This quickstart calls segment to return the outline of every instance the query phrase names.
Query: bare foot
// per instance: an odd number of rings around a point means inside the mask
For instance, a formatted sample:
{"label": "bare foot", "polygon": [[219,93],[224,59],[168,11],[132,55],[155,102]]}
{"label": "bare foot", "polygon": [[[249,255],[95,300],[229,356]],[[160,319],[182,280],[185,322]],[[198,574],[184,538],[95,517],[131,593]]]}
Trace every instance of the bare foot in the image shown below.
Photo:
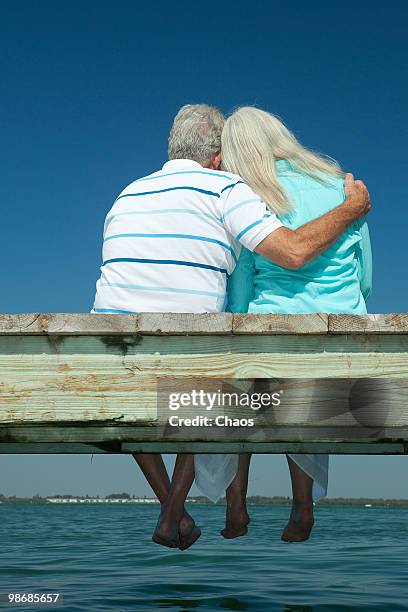
{"label": "bare foot", "polygon": [[281,536],[281,540],[288,542],[302,542],[308,540],[310,536],[314,524],[313,511],[313,506],[310,504],[301,505],[293,504],[292,511],[289,520]]}
{"label": "bare foot", "polygon": [[155,543],[171,548],[178,548],[180,544],[179,525],[179,521],[175,516],[168,512],[162,506],[162,508],[156,527],[153,534],[152,539]]}
{"label": "bare foot", "polygon": [[219,533],[226,539],[232,539],[246,535],[248,531],[248,525],[250,522],[250,518],[247,512],[245,505],[240,505],[238,508],[235,504],[234,506],[227,506],[226,521],[226,527]]}
{"label": "bare foot", "polygon": [[201,535],[201,530],[198,526],[194,526],[190,533],[188,535],[184,536],[180,536],[180,542],[179,549],[181,550],[185,550],[192,546],[198,539]]}
{"label": "bare foot", "polygon": [[200,528],[195,525],[195,522],[191,516],[184,510],[184,514],[180,522],[179,527],[180,544],[179,545],[180,550],[185,550],[192,546],[200,536],[201,532]]}

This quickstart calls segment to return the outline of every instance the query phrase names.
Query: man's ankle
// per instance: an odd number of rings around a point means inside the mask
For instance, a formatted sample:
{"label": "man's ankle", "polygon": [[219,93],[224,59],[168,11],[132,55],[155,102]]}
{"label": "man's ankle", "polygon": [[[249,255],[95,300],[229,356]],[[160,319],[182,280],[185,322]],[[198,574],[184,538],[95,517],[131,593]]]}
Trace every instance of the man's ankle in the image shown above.
{"label": "man's ankle", "polygon": [[310,498],[293,498],[292,503],[294,506],[299,507],[305,508],[309,507],[313,507],[313,500],[310,496]]}
{"label": "man's ankle", "polygon": [[174,518],[180,521],[184,514],[184,504],[181,505],[177,502],[171,499],[167,498],[163,504],[161,504],[161,512]]}

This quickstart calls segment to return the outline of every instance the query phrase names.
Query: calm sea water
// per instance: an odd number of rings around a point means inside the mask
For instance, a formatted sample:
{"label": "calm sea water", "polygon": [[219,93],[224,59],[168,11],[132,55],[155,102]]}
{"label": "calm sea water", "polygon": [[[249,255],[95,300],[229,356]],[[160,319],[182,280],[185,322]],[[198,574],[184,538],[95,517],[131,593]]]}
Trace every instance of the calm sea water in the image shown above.
{"label": "calm sea water", "polygon": [[63,593],[64,603],[61,609],[65,612],[89,610],[195,612],[227,610],[274,612],[298,612],[367,610],[371,612],[408,610],[408,509],[393,507],[317,507],[317,523],[311,541],[300,544],[284,544],[279,538],[289,510],[287,506],[251,506],[252,523],[248,537],[226,542],[217,533],[223,525],[224,507],[191,504],[191,512],[203,529],[203,535],[196,545],[184,553],[161,548],[150,541],[157,514],[157,506],[18,506],[0,504],[0,532],[1,550],[0,593],[8,590],[37,592],[52,591]]}

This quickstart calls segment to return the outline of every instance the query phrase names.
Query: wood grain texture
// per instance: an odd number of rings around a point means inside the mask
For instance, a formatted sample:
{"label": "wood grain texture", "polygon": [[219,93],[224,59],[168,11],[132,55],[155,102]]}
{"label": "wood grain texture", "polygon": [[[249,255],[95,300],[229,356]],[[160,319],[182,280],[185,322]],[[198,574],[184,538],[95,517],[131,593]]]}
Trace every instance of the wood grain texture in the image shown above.
{"label": "wood grain texture", "polygon": [[105,314],[97,315],[86,313],[51,313],[47,314],[39,313],[30,313],[32,314],[0,315],[0,334],[23,335],[54,334],[60,334],[65,335],[86,333],[90,335],[103,333],[116,334],[124,334],[122,333],[132,334],[137,332],[137,319],[132,315],[109,315]]}
{"label": "wood grain texture", "polygon": [[310,442],[227,442],[197,443],[185,442],[175,443],[171,442],[122,444],[122,452],[143,453],[220,453],[282,454],[291,453],[314,453],[348,455],[362,454],[379,455],[408,454],[408,445],[401,442],[343,442],[339,440],[331,442],[324,441]]}
{"label": "wood grain texture", "polygon": [[[367,378],[380,379],[384,377],[394,379],[396,388],[399,379],[408,378],[408,353],[323,353],[297,354],[272,353],[246,354],[153,354],[127,355],[105,354],[98,355],[80,354],[0,355],[0,422],[6,423],[26,421],[35,422],[77,421],[82,422],[115,421],[122,420],[128,422],[153,421],[157,416],[156,384],[160,378],[207,378],[218,379],[285,378],[302,379],[325,378]],[[406,410],[403,399],[396,395],[395,411],[390,411],[390,419],[396,418],[401,410],[401,419],[405,418]],[[293,402],[288,412],[282,411],[282,418],[300,419],[300,415]],[[298,399],[299,410],[303,409],[302,398]]]}
{"label": "wood grain texture", "polygon": [[373,334],[383,333],[392,334],[408,334],[408,314],[373,314],[360,316],[315,314],[305,315],[272,315],[216,313],[195,314],[183,313],[145,313],[138,315],[123,315],[80,313],[25,313],[23,314],[0,314],[0,334],[23,335],[131,335],[135,334],[150,335],[171,335],[260,334],[348,334],[358,333]]}
{"label": "wood grain texture", "polygon": [[139,315],[138,330],[139,333],[149,335],[163,334],[178,335],[205,335],[228,334],[232,333],[233,314],[227,313],[215,313],[193,314],[171,313],[146,313]]}
{"label": "wood grain texture", "polygon": [[207,443],[175,442],[152,442],[122,443],[118,451],[105,450],[100,446],[93,446],[89,444],[51,443],[0,443],[0,454],[115,454],[119,452],[127,454],[138,453],[235,453],[248,452],[254,454],[316,453],[344,455],[350,454],[381,455],[408,454],[408,446],[400,442],[363,442],[359,441],[351,442],[334,441],[330,442],[309,442],[266,442],[262,443],[244,442]]}
{"label": "wood grain texture", "polygon": [[408,334],[408,314],[369,314],[364,316],[346,315],[329,315],[329,334]]}
{"label": "wood grain texture", "polygon": [[317,314],[294,315],[272,314],[238,314],[234,315],[233,324],[233,334],[294,334],[298,335],[309,334],[328,334],[328,314],[315,313]]}
{"label": "wood grain texture", "polygon": [[108,453],[112,454],[121,452],[120,445],[117,450],[110,449],[108,444],[104,445],[95,445],[80,443],[68,443],[62,442],[53,444],[51,443],[26,442],[22,443],[0,443],[0,454],[104,454]]}
{"label": "wood grain texture", "polygon": [[25,335],[36,335],[41,334],[56,335],[122,335],[145,334],[150,335],[175,334],[225,334],[232,333],[232,321],[233,315],[228,313],[211,313],[199,314],[177,313],[145,313],[138,315],[129,315],[78,313],[52,313],[48,314],[36,313],[16,315],[0,315],[0,334]]}
{"label": "wood grain texture", "polygon": [[239,354],[278,353],[287,355],[298,354],[351,353],[408,353],[408,334],[337,334],[333,335],[311,334],[297,335],[285,334],[267,335],[241,334],[233,335],[136,335],[117,335],[65,335],[0,335],[0,355],[62,355],[93,355],[97,356],[104,355],[134,357],[147,354],[153,355],[188,354],[188,355]]}
{"label": "wood grain texture", "polygon": [[163,450],[158,452],[174,452],[164,450],[168,444],[175,448],[189,445],[189,452],[219,452],[211,449],[226,447],[220,452],[228,452],[229,445],[251,444],[255,446],[271,443],[280,444],[282,449],[292,444],[298,447],[302,444],[327,443],[333,445],[338,443],[374,445],[383,444],[399,444],[408,446],[408,428],[390,427],[375,432],[356,430],[355,434],[349,430],[336,429],[329,431],[326,437],[321,436],[318,428],[303,428],[304,437],[299,429],[294,431],[292,427],[271,428],[264,437],[237,434],[222,440],[205,440],[197,435],[190,439],[187,435],[165,440],[155,427],[137,427],[133,425],[90,425],[86,423],[75,424],[59,424],[1,425],[0,430],[0,444],[85,444],[97,447],[104,452],[119,452],[133,449],[132,444],[163,445]]}

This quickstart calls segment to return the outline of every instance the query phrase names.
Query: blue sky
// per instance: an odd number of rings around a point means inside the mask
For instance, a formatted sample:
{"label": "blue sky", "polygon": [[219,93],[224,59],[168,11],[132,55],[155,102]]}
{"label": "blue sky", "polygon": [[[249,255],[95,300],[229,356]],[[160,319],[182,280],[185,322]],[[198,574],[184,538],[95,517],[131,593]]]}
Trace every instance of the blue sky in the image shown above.
{"label": "blue sky", "polygon": [[[227,112],[242,104],[254,104],[280,115],[305,145],[335,157],[343,166],[368,182],[374,208],[369,217],[374,254],[374,292],[369,304],[370,312],[404,312],[407,308],[405,233],[407,217],[405,193],[408,89],[406,28],[408,6],[394,1],[374,8],[371,2],[350,3],[241,1],[204,4],[158,2],[26,1],[2,4],[0,25],[1,109],[1,164],[0,199],[3,219],[1,312],[63,311],[78,312],[91,309],[100,262],[103,219],[119,191],[132,180],[157,169],[166,161],[167,135],[175,112],[184,103],[208,102]],[[146,490],[128,457],[95,457],[92,468],[82,471],[88,457],[59,458],[26,457],[2,457],[6,469],[0,479],[0,491],[47,492],[46,476],[53,492],[83,490],[97,493],[122,488],[142,493]],[[405,458],[348,458],[333,458],[331,495],[366,494],[408,496]],[[287,492],[287,476],[282,459],[262,457],[257,460],[252,486],[258,492],[271,494]],[[275,481],[270,480],[271,464]]]}

